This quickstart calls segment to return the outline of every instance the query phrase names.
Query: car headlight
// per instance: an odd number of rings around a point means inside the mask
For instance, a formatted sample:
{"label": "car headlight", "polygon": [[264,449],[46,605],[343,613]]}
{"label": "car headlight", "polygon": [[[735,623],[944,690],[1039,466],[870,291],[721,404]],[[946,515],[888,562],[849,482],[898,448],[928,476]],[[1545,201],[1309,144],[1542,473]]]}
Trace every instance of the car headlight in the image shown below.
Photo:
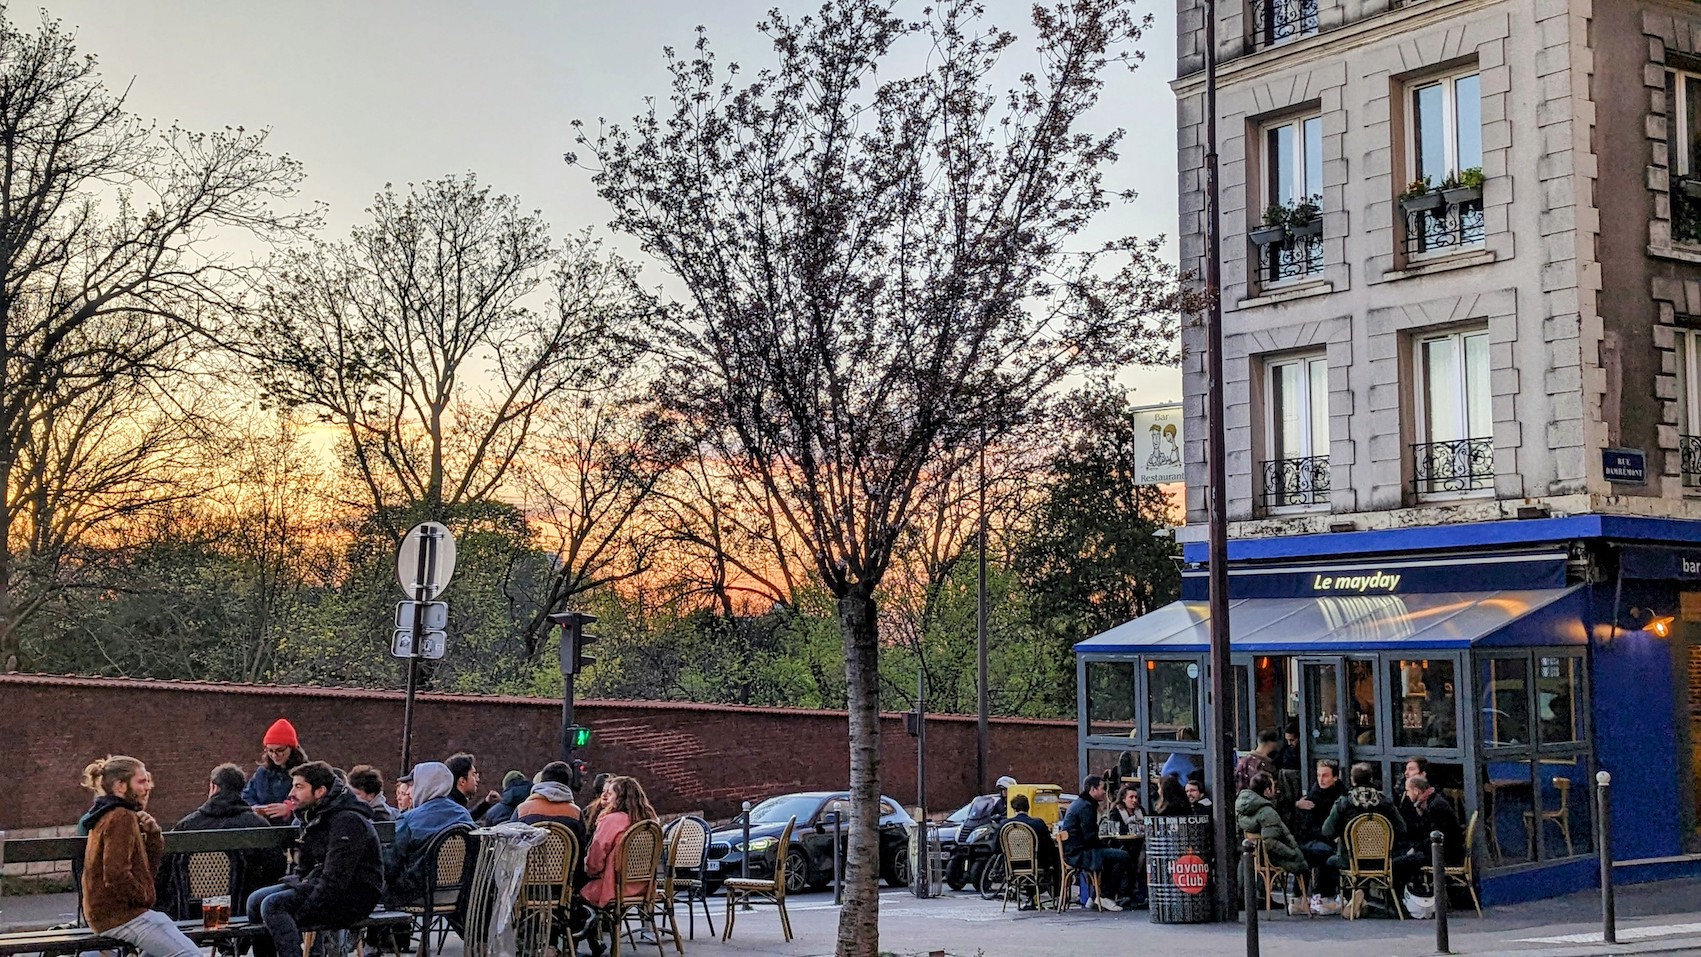
{"label": "car headlight", "polygon": [[759,853],[764,852],[777,844],[777,839],[772,837],[763,837],[751,840],[748,845],[736,842],[733,846],[734,850],[752,853]]}
{"label": "car headlight", "polygon": [[981,825],[972,831],[968,836],[966,840],[967,843],[977,843],[985,839],[990,839],[993,829],[991,825]]}

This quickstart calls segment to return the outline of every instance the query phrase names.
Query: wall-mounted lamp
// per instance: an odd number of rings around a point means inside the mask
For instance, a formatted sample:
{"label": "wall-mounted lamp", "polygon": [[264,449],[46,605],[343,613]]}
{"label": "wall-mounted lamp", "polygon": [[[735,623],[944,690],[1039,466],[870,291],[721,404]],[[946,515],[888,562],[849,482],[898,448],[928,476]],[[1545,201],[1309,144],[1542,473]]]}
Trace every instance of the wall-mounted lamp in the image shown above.
{"label": "wall-mounted lamp", "polygon": [[1671,636],[1676,619],[1674,615],[1662,615],[1655,610],[1633,607],[1627,610],[1632,622],[1642,622],[1641,629],[1663,639]]}

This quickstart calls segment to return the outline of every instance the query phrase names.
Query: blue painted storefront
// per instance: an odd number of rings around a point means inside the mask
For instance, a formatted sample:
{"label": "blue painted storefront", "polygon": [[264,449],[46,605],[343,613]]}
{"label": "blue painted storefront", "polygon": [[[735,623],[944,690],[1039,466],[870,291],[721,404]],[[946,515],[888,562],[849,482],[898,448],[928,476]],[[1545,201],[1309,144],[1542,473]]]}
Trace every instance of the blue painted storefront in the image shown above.
{"label": "blue painted storefront", "polygon": [[[1610,772],[1618,882],[1701,875],[1701,858],[1686,854],[1686,839],[1696,828],[1689,717],[1692,708],[1687,650],[1701,635],[1688,633],[1701,601],[1684,613],[1684,593],[1701,599],[1701,522],[1592,515],[1230,542],[1230,614],[1238,743],[1249,747],[1258,727],[1292,718],[1303,730],[1308,760],[1321,756],[1373,764],[1384,789],[1396,794],[1407,758],[1425,757],[1465,809],[1483,820],[1475,855],[1485,904],[1548,897],[1597,885],[1593,801],[1595,771]],[[1158,760],[1179,752],[1202,760],[1207,622],[1202,545],[1187,545],[1183,600],[1077,644],[1082,772],[1102,768],[1120,752],[1131,752],[1145,779]],[[1675,631],[1664,637],[1646,628],[1669,616]]]}

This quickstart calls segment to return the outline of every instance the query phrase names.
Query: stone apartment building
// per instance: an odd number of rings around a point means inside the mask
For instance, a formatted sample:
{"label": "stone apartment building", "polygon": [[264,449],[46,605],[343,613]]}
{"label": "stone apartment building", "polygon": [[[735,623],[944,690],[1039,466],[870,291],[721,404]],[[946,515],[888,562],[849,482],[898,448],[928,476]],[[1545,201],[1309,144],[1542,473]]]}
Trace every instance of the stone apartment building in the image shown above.
{"label": "stone apartment building", "polygon": [[[1307,759],[1371,764],[1384,789],[1397,794],[1414,758],[1471,823],[1472,855],[1486,902],[1562,893],[1593,881],[1596,772],[1610,772],[1615,813],[1639,822],[1613,835],[1620,880],[1655,879],[1701,871],[1701,632],[1701,3],[1690,0],[1217,0],[1219,218],[1235,735],[1242,748],[1269,725],[1299,731]],[[1205,716],[1205,328],[1184,325],[1188,482],[1183,601],[1080,643],[1081,764],[1091,769],[1125,748],[1150,767],[1174,753],[1200,753]],[[1204,273],[1205,0],[1178,0],[1177,104],[1182,267]]]}

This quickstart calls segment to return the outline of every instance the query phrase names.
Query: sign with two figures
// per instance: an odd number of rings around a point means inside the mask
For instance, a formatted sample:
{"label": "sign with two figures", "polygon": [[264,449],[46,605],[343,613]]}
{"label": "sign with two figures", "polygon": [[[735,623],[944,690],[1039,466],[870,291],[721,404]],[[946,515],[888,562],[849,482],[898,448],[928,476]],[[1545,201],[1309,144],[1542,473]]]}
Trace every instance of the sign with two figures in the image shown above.
{"label": "sign with two figures", "polygon": [[446,527],[436,522],[424,522],[409,530],[398,549],[397,570],[399,584],[413,599],[397,603],[391,649],[392,656],[404,659],[417,658],[442,659],[446,652],[447,602],[432,601],[447,585],[455,568],[456,552],[454,539]]}

